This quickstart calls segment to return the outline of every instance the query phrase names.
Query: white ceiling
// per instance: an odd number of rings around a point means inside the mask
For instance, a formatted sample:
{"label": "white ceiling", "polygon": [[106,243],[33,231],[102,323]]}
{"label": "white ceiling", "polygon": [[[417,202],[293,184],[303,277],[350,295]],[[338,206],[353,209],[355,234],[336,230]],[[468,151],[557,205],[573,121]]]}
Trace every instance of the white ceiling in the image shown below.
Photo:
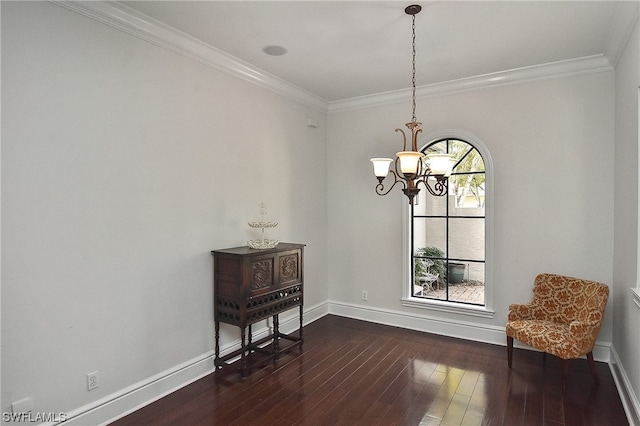
{"label": "white ceiling", "polygon": [[[411,87],[411,17],[403,12],[410,1],[128,1],[122,3],[307,91],[329,102]],[[511,1],[445,1],[423,2],[423,10],[416,16],[417,86],[426,85],[503,71],[598,55],[612,56],[620,20],[621,2],[607,1],[535,1],[531,2]],[[289,51],[283,56],[268,56],[261,49],[267,45],[281,45]]]}

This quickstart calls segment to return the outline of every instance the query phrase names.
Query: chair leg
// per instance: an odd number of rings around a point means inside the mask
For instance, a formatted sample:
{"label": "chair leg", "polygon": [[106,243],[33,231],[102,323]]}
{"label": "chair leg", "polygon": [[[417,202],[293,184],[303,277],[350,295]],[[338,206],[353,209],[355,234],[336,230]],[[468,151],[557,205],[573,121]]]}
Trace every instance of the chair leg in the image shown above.
{"label": "chair leg", "polygon": [[599,379],[596,370],[595,362],[594,361],[592,352],[590,352],[586,354],[586,356],[589,364],[589,368],[593,376],[595,384],[599,384]]}
{"label": "chair leg", "polygon": [[511,368],[512,368],[513,347],[513,337],[509,336],[507,336],[507,340],[508,360],[508,367]]}
{"label": "chair leg", "polygon": [[562,390],[564,395],[566,392],[567,385],[568,379],[568,360],[566,359],[561,359],[562,379]]}

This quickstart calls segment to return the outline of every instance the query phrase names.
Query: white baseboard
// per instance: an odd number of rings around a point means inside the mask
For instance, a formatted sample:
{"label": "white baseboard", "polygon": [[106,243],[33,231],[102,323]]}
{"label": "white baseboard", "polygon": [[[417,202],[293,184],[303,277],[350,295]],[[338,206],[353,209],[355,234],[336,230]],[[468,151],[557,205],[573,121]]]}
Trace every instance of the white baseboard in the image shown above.
{"label": "white baseboard", "polygon": [[[125,416],[215,371],[214,364],[215,352],[211,351],[200,356],[155,375],[96,401],[74,410],[68,413],[64,425],[78,426],[95,425],[105,425]],[[293,309],[281,315],[279,327],[283,333],[290,333],[298,329],[299,325],[298,311]],[[328,303],[325,302],[305,309],[303,316],[303,325],[308,324],[328,314]],[[221,355],[225,355],[239,349],[241,345],[239,339],[221,346]],[[268,325],[252,331],[256,340],[266,335],[270,331]]]}
{"label": "white baseboard", "polygon": [[193,359],[175,367],[164,371],[158,374],[68,413],[65,425],[81,426],[92,425],[106,425],[159,399],[209,374],[214,371],[214,355],[212,351],[200,357]]}
{"label": "white baseboard", "polygon": [[[393,326],[474,341],[506,346],[505,327],[501,326],[487,325],[476,322],[450,319],[423,314],[414,314],[405,312],[374,308],[366,306],[329,301],[329,313],[336,315]],[[609,362],[611,344],[607,342],[596,342],[593,352],[595,361]],[[530,347],[516,342],[515,346],[519,348],[534,350]]]}
{"label": "white baseboard", "polygon": [[369,307],[367,306],[329,301],[329,313],[341,316],[409,329],[471,340],[497,344],[506,344],[504,327],[488,326],[475,322],[456,321],[428,315],[414,314],[403,311],[396,311]]}
{"label": "white baseboard", "polygon": [[612,374],[626,414],[631,426],[636,426],[640,425],[640,402],[632,387],[627,374],[616,352],[614,347],[611,348],[612,360],[609,364]]}

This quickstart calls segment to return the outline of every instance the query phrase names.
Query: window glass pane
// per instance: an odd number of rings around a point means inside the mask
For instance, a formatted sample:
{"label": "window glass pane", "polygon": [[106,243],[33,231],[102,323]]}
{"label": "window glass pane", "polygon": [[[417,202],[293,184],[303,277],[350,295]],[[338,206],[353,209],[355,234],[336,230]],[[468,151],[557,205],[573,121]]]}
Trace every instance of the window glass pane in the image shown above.
{"label": "window glass pane", "polygon": [[425,257],[414,257],[414,285],[413,287],[414,295],[421,296],[427,296],[429,292],[440,285],[440,282],[444,282],[446,272],[444,260],[433,259]]}
{"label": "window glass pane", "polygon": [[414,218],[414,255],[416,255],[419,250],[426,247],[436,247],[441,250],[446,257],[446,219],[442,218]]}
{"label": "window glass pane", "polygon": [[[419,295],[422,297],[446,300],[446,260],[437,258],[422,258],[423,266],[416,268],[415,279],[415,283],[414,287],[418,289]],[[431,254],[438,256],[437,249],[430,247],[425,250],[426,254]]]}
{"label": "window glass pane", "polygon": [[468,267],[468,271],[467,276],[468,280],[474,282],[472,284],[483,285],[485,281],[485,263],[481,262],[469,262]]}
{"label": "window glass pane", "polygon": [[451,200],[450,205],[449,215],[453,217],[454,216],[459,216],[457,217],[464,216],[470,217],[485,218],[485,211],[484,207],[479,207],[471,208],[473,207],[457,208],[455,206],[455,202],[452,196]]}
{"label": "window glass pane", "polygon": [[451,217],[449,221],[449,250],[448,257],[455,259],[477,260],[484,261],[485,245],[485,223],[484,219],[463,218],[455,218]]}
{"label": "window glass pane", "polygon": [[414,283],[412,287],[412,296],[423,296],[423,290],[420,284],[420,277],[422,276],[425,269],[423,260],[418,258],[413,257],[413,271],[414,271],[413,275]]}
{"label": "window glass pane", "polygon": [[427,189],[420,185],[420,191],[416,199],[417,201],[414,206],[414,215],[417,216],[427,215],[432,216],[445,216],[447,211],[447,196],[434,196],[429,193]]}
{"label": "window glass pane", "polygon": [[475,172],[484,172],[484,162],[481,156],[476,149],[464,141],[451,140],[449,142],[449,152],[456,160],[456,165],[453,171],[454,173]]}
{"label": "window glass pane", "polygon": [[453,206],[452,214],[467,215],[484,215],[485,195],[485,189],[484,187],[485,177],[484,173],[467,174],[453,175],[449,178],[449,196],[453,201],[452,208]]}
{"label": "window glass pane", "polygon": [[446,287],[442,284],[439,288],[435,287],[425,292],[425,293],[424,297],[432,299],[441,300],[446,301],[447,299]]}
{"label": "window glass pane", "polygon": [[448,153],[447,146],[447,142],[448,141],[444,140],[435,143],[431,145],[425,150],[422,150],[427,154],[444,153]]}
{"label": "window glass pane", "polygon": [[455,281],[455,283],[451,282],[448,287],[449,291],[449,301],[473,304],[484,305],[484,263],[470,262],[458,262],[452,268],[450,274],[450,281]]}

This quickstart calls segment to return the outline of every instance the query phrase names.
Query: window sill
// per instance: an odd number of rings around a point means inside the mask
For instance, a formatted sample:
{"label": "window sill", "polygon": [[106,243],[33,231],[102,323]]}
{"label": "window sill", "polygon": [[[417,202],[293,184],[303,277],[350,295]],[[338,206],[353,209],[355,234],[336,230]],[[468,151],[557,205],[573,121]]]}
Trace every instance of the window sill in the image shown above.
{"label": "window sill", "polygon": [[633,298],[633,302],[637,305],[638,308],[640,308],[640,288],[633,288],[629,289],[631,290]]}
{"label": "window sill", "polygon": [[487,318],[493,318],[495,311],[491,310],[484,306],[466,305],[443,301],[422,299],[422,298],[409,297],[401,300],[403,306],[411,307],[435,311],[473,316]]}

